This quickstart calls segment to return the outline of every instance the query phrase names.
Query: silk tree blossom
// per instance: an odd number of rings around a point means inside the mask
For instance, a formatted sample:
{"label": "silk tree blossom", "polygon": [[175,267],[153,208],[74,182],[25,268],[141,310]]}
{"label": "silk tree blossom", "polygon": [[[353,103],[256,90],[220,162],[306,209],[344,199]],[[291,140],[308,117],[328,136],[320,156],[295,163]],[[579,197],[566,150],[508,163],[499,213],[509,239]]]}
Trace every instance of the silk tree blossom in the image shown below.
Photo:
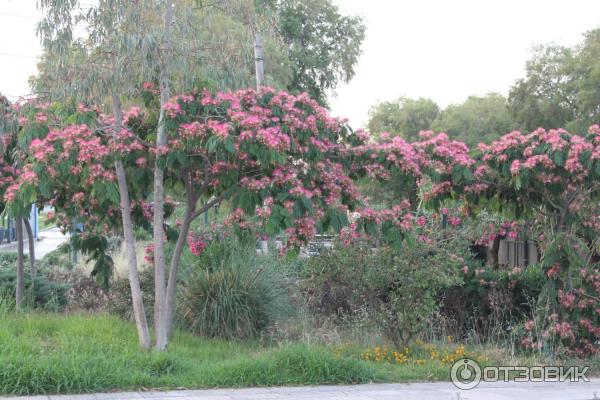
{"label": "silk tree blossom", "polygon": [[172,118],[174,118],[180,114],[182,113],[181,107],[180,106],[176,99],[172,99],[165,103],[163,107],[165,111],[166,115]]}
{"label": "silk tree blossom", "polygon": [[521,164],[520,160],[513,160],[511,164],[510,171],[513,176],[518,174],[519,173],[521,168]]}
{"label": "silk tree blossom", "polygon": [[466,167],[472,166],[475,162],[475,160],[469,156],[469,148],[465,143],[458,141],[450,140],[447,134],[441,133],[434,135],[429,133],[424,136],[429,138],[414,144],[417,149],[429,150],[433,158],[444,160],[448,166],[460,165]]}
{"label": "silk tree blossom", "polygon": [[122,119],[123,124],[130,124],[136,119],[140,117],[141,111],[142,113],[141,108],[137,106],[132,106],[123,116],[123,121]]}
{"label": "silk tree blossom", "polygon": [[[577,211],[587,202],[592,200],[589,196],[598,196],[598,191],[594,187],[593,180],[600,178],[600,150],[598,137],[598,128],[595,126],[589,129],[589,135],[585,137],[573,135],[562,129],[550,130],[538,129],[529,134],[523,134],[519,132],[511,132],[489,145],[480,146],[483,151],[481,160],[486,169],[475,177],[476,182],[488,184],[488,188],[484,189],[486,196],[495,197],[509,205],[517,202],[531,201],[556,215],[556,223],[560,225],[560,230],[565,228],[566,213],[570,214],[569,220],[576,218],[581,225],[586,225],[586,220],[579,217]],[[520,208],[530,204],[519,204]]]}

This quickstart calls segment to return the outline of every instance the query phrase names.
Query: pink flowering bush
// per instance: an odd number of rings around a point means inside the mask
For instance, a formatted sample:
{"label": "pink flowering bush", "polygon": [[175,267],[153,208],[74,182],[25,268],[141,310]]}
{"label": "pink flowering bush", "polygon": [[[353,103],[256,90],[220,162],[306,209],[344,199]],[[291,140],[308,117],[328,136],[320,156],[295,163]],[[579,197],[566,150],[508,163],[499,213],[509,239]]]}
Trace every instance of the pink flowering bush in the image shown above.
{"label": "pink flowering bush", "polygon": [[600,350],[597,344],[600,337],[600,264],[594,257],[585,240],[568,233],[561,233],[546,241],[544,249],[544,257],[540,265],[541,276],[538,282],[541,286],[538,301],[539,307],[525,325],[525,336],[522,343],[527,349],[552,351],[581,357],[598,354]]}
{"label": "pink flowering bush", "polygon": [[[102,126],[111,120],[94,109],[81,105],[74,108],[65,108],[55,104],[41,104],[32,102],[19,108],[18,141],[26,157],[22,171],[3,197],[9,207],[21,207],[35,202],[52,205],[56,211],[54,219],[58,226],[67,231],[78,232],[76,246],[95,260],[93,273],[106,287],[112,274],[112,261],[108,255],[108,236],[120,232],[120,219],[119,198],[113,166],[116,155],[126,154],[125,163],[131,163],[143,148],[137,141],[132,139],[130,133],[124,130],[114,137],[103,130]],[[133,216],[141,227],[149,227],[149,208],[144,200],[150,180],[148,172],[130,169],[135,184],[131,188]],[[65,120],[75,121],[79,124],[64,124]],[[42,112],[47,118],[40,118]]]}

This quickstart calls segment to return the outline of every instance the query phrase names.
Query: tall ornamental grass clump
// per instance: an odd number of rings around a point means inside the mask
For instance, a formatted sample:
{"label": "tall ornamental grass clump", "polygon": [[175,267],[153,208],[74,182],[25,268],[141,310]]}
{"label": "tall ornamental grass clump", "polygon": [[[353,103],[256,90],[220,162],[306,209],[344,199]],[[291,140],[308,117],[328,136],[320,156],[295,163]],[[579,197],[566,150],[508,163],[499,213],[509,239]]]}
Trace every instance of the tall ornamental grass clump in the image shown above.
{"label": "tall ornamental grass clump", "polygon": [[[223,246],[223,242],[213,242],[207,249],[207,257],[200,259],[207,263],[188,271],[182,285],[180,294],[179,309],[180,322],[185,328],[194,333],[209,337],[238,338],[249,338],[258,336],[273,323],[287,316],[290,310],[290,301],[287,291],[287,273],[277,268],[277,264],[272,262],[270,255],[258,255],[253,245],[240,245],[232,240],[229,246]],[[212,246],[218,247],[222,257],[214,257]]]}

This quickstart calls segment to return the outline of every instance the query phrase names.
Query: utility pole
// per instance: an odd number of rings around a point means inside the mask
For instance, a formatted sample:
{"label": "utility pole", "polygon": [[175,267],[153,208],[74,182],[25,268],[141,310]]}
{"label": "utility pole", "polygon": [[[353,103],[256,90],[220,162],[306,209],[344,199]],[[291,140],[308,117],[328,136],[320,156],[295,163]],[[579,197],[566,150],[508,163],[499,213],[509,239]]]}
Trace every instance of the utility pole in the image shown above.
{"label": "utility pole", "polygon": [[255,53],[255,65],[256,77],[257,91],[264,85],[264,52],[262,40],[257,33],[255,36],[254,55]]}

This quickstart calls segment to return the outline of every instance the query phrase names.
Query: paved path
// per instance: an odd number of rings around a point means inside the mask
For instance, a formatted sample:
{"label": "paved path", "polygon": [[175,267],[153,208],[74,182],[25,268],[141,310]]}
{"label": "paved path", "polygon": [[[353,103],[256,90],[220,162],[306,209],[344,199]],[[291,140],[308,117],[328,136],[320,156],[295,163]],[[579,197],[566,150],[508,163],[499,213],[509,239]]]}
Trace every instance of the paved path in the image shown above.
{"label": "paved path", "polygon": [[344,386],[292,387],[236,389],[195,390],[186,390],[162,392],[139,392],[29,397],[11,398],[22,400],[116,400],[137,399],[166,400],[330,400],[491,400],[600,400],[600,378],[590,382],[570,383],[517,383],[513,382],[489,383],[482,382],[476,389],[461,391],[448,382],[404,384],[379,384]]}
{"label": "paved path", "polygon": [[[47,254],[56,249],[60,245],[68,241],[69,239],[68,235],[64,235],[61,233],[59,228],[53,227],[39,232],[38,236],[38,240],[35,241],[35,254],[36,260],[40,260]],[[13,243],[0,245],[0,251],[16,251],[17,247],[17,242],[11,242]],[[28,242],[26,239],[24,248],[25,254],[28,254]]]}

